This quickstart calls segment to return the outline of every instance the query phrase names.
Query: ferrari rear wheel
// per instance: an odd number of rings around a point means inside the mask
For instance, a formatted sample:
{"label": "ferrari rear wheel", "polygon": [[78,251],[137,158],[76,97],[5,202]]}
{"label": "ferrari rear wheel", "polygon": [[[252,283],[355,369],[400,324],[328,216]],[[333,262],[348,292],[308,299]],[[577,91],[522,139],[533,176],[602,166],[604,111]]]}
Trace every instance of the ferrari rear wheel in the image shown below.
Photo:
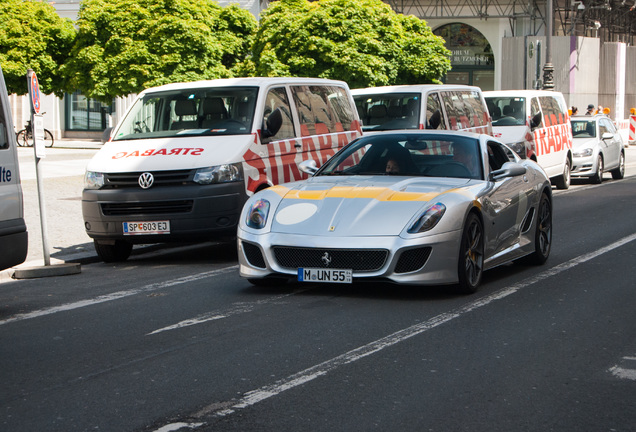
{"label": "ferrari rear wheel", "polygon": [[547,260],[549,256],[551,248],[552,232],[552,210],[551,203],[547,195],[544,193],[542,195],[538,210],[538,218],[536,226],[534,243],[535,249],[534,253],[528,256],[529,263],[539,265],[544,264]]}
{"label": "ferrari rear wheel", "polygon": [[458,264],[458,276],[459,282],[458,287],[458,291],[465,294],[475,293],[482,279],[483,272],[484,250],[484,233],[481,221],[476,214],[470,213],[465,223],[460,245]]}

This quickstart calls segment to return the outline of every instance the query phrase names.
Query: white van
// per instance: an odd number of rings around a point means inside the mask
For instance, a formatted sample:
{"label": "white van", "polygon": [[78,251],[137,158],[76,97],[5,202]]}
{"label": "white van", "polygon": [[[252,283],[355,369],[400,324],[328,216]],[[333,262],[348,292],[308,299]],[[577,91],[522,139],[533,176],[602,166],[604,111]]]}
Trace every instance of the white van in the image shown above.
{"label": "white van", "polygon": [[560,189],[568,189],[570,184],[570,172],[572,164],[572,133],[567,105],[561,92],[534,90],[507,90],[505,91],[488,91],[483,93],[492,116],[494,136],[506,143],[522,157],[534,160],[543,168],[556,186]]}
{"label": "white van", "polygon": [[28,235],[24,217],[23,200],[15,135],[15,131],[9,105],[9,101],[5,82],[1,67],[0,68],[0,269],[3,270],[19,264],[25,261],[28,249]]}
{"label": "white van", "polygon": [[492,135],[490,115],[480,88],[472,86],[458,85],[401,85],[393,86],[376,87],[352,90],[353,95],[364,132],[370,132],[405,129],[435,129],[458,130]]}
{"label": "white van", "polygon": [[321,164],[347,143],[361,135],[360,122],[347,84],[341,81],[307,78],[236,78],[173,84],[145,90],[141,93],[113,132],[110,139],[88,164],[82,198],[82,209],[86,232],[93,240],[98,254],[105,262],[127,260],[133,244],[208,240],[234,237],[241,209],[248,196],[274,184],[299,180],[308,176],[297,168],[302,161],[312,159]]}

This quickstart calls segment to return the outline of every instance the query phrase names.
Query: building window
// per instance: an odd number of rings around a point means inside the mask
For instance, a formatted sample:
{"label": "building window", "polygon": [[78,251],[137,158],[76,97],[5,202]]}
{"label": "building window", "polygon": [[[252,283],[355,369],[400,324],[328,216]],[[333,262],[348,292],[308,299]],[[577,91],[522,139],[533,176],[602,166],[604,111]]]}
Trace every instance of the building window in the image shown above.
{"label": "building window", "polygon": [[107,116],[112,112],[112,104],[108,105],[89,98],[78,92],[65,95],[65,106],[66,130],[77,131],[102,131],[108,126],[107,121]]}
{"label": "building window", "polygon": [[463,84],[479,86],[483,91],[494,90],[494,58],[490,44],[483,34],[473,27],[462,23],[451,23],[437,28],[433,33],[446,41],[445,45],[451,52],[451,70],[443,80],[446,84]]}

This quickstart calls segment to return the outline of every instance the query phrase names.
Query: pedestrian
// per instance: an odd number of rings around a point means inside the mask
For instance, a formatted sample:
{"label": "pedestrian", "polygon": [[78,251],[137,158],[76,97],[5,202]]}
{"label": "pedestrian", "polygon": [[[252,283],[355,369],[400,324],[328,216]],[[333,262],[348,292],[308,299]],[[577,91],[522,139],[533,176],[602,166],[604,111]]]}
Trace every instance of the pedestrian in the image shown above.
{"label": "pedestrian", "polygon": [[597,114],[604,114],[604,109],[603,107],[599,105],[598,107]]}
{"label": "pedestrian", "polygon": [[593,104],[589,104],[587,107],[587,111],[586,111],[585,115],[593,115],[594,113],[595,106]]}
{"label": "pedestrian", "polygon": [[571,115],[578,115],[578,108],[574,106],[572,106],[571,109]]}

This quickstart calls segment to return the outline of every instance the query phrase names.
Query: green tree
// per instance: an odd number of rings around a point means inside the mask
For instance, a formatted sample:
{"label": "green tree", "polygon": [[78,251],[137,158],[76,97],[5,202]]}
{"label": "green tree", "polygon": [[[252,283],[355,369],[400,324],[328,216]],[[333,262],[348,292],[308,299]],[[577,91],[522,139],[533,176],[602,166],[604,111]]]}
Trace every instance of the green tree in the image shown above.
{"label": "green tree", "polygon": [[71,20],[61,18],[53,7],[43,1],[0,0],[0,61],[9,93],[26,94],[28,90],[26,74],[29,67],[37,73],[41,91],[47,94],[54,93],[59,96],[63,94],[64,82],[59,66],[64,63],[73,44],[76,32]]}
{"label": "green tree", "polygon": [[247,54],[257,27],[256,19],[247,11],[234,4],[224,8],[210,0],[86,0],[82,4],[78,18],[79,32],[69,60],[64,69],[68,77],[68,90],[77,89],[92,98],[108,102],[114,97],[138,92],[146,88],[173,82],[181,82],[233,76],[233,69]]}
{"label": "green tree", "polygon": [[352,88],[369,86],[439,82],[439,78],[450,69],[450,52],[445,48],[443,39],[434,35],[425,22],[415,17],[398,14],[380,0],[321,0],[314,2],[306,0],[281,0],[271,4],[269,8],[263,12],[253,48],[252,68],[258,76],[306,76],[341,79],[348,82]]}

